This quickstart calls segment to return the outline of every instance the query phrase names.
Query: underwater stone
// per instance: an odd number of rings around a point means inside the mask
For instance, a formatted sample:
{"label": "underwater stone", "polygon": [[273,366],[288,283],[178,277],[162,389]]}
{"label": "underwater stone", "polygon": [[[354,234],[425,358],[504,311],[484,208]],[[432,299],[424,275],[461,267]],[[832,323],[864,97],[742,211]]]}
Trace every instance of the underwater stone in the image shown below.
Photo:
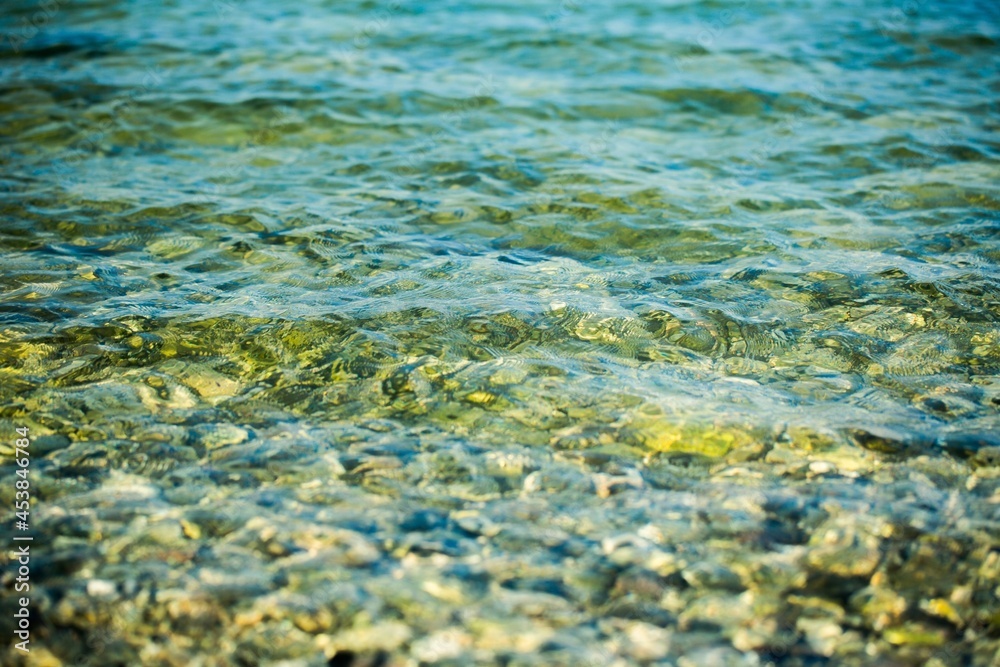
{"label": "underwater stone", "polygon": [[913,622],[896,627],[888,628],[883,632],[883,637],[892,644],[906,646],[940,646],[944,644],[948,636],[942,629],[932,628],[924,624]]}
{"label": "underwater stone", "polygon": [[841,516],[830,520],[816,528],[809,542],[810,549],[806,558],[807,565],[817,570],[844,577],[868,576],[875,570],[881,559],[881,539],[870,526],[864,524],[860,518],[848,516]]}
{"label": "underwater stone", "polygon": [[237,395],[241,385],[238,381],[216,372],[206,369],[189,369],[182,377],[184,383],[196,392],[201,397],[214,402]]}
{"label": "underwater stone", "polygon": [[695,588],[706,588],[739,591],[744,588],[740,578],[730,569],[716,563],[698,562],[682,570],[681,575],[688,584]]}
{"label": "underwater stone", "polygon": [[395,651],[410,640],[414,633],[412,628],[403,622],[395,621],[382,621],[369,626],[356,627],[344,630],[334,636],[321,637],[317,643],[332,657],[337,651],[350,651],[361,654],[383,651],[390,652]]}
{"label": "underwater stone", "polygon": [[906,612],[908,605],[906,599],[891,589],[873,586],[868,586],[851,596],[850,601],[851,608],[860,612],[868,625],[876,630],[880,630],[892,624]]}
{"label": "underwater stone", "polygon": [[221,423],[219,424],[203,424],[196,426],[193,430],[197,443],[209,451],[227,446],[239,444],[247,440],[250,436],[249,432],[245,429],[230,423]]}

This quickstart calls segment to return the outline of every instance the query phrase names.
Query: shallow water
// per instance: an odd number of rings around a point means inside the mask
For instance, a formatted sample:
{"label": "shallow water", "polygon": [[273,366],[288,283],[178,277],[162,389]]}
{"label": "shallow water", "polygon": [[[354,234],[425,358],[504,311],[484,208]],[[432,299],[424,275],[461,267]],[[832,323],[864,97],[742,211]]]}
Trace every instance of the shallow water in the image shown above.
{"label": "shallow water", "polygon": [[[10,3],[0,23],[0,250],[0,413],[6,434],[27,425],[32,433],[33,649],[29,659],[5,647],[11,664],[124,665],[994,665],[1000,658],[1000,327],[1000,141],[1000,11],[990,2],[575,2],[300,2],[177,1],[160,6],[122,2]],[[5,442],[3,507],[14,507],[12,445]],[[5,563],[4,617],[13,609],[13,565]]]}

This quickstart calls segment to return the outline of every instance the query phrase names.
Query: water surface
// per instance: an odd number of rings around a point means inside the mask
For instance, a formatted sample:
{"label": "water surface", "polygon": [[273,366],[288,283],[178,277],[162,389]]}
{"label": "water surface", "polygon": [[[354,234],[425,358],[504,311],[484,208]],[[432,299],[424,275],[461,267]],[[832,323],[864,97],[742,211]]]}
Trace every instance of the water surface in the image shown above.
{"label": "water surface", "polygon": [[[25,424],[33,431],[34,649],[27,664],[164,665],[992,665],[1000,653],[1000,469],[1000,274],[999,11],[989,2],[507,2],[177,2],[10,3],[0,24],[0,249],[0,412],[6,434]],[[13,506],[11,482],[0,493]]]}

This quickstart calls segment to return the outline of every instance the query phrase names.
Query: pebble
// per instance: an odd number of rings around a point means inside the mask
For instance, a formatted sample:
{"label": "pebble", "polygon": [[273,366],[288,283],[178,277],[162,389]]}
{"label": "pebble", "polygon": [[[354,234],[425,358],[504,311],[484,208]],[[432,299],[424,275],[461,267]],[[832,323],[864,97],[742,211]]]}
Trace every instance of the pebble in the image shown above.
{"label": "pebble", "polygon": [[117,592],[116,585],[112,581],[100,579],[92,579],[88,581],[86,586],[87,594],[92,597],[109,599],[117,596]]}
{"label": "pebble", "polygon": [[350,651],[360,653],[365,653],[383,651],[390,652],[395,651],[411,640],[414,633],[412,628],[403,622],[395,621],[383,621],[374,624],[350,628],[342,631],[333,636],[325,636],[318,639],[318,644],[323,648],[327,648],[330,655],[338,651]]}
{"label": "pebble", "polygon": [[681,574],[684,580],[691,586],[695,588],[706,588],[739,591],[744,588],[740,577],[728,568],[718,564],[705,562],[698,562],[684,569]]}
{"label": "pebble", "polygon": [[642,662],[661,660],[669,655],[671,646],[671,640],[673,633],[669,630],[639,621],[627,623],[624,632],[627,641],[624,648],[629,657]]}
{"label": "pebble", "polygon": [[197,442],[209,451],[228,446],[237,445],[247,441],[250,435],[247,429],[228,423],[204,424],[196,426],[193,430]]}
{"label": "pebble", "polygon": [[852,517],[841,517],[829,521],[818,527],[810,540],[810,550],[806,558],[807,564],[812,568],[843,577],[861,577],[871,575],[880,562],[881,556],[881,539],[868,526]]}
{"label": "pebble", "polygon": [[206,369],[190,369],[183,374],[182,379],[186,385],[192,389],[201,397],[214,403],[236,395],[241,387],[240,382],[220,373]]}
{"label": "pebble", "polygon": [[472,637],[465,632],[456,628],[448,628],[434,633],[414,641],[411,647],[411,654],[416,660],[428,663],[433,663],[446,660],[456,659],[468,648],[472,645]]}

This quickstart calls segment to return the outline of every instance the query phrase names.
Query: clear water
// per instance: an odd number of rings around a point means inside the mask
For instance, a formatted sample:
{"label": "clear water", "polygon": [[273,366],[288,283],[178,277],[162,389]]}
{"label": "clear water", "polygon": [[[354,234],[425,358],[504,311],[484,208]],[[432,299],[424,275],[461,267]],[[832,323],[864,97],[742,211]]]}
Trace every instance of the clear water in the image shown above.
{"label": "clear water", "polygon": [[[1000,400],[1000,141],[1000,10],[990,2],[471,2],[175,2],[8,3],[0,25],[0,249],[0,402],[5,432],[27,425],[36,439],[33,466],[37,651],[69,664],[352,664],[991,665],[999,654]],[[13,507],[12,481],[0,493]]]}

